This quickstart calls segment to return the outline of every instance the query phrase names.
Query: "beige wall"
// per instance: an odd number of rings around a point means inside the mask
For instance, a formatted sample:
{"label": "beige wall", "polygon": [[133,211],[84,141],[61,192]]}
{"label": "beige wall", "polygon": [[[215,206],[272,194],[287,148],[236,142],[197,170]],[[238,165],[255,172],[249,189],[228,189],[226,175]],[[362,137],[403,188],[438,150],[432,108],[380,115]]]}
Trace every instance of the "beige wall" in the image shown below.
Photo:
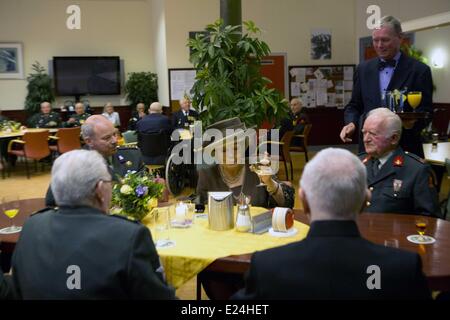
{"label": "beige wall", "polygon": [[[32,63],[37,60],[47,68],[48,62],[53,56],[76,55],[116,55],[125,61],[125,72],[149,71],[154,70],[149,14],[150,10],[149,5],[146,1],[100,1],[34,0],[0,0],[0,42],[13,41],[22,42],[24,47],[24,58],[25,74],[30,73]],[[23,109],[26,93],[26,80],[0,80],[0,106],[4,109]],[[81,30],[67,30],[66,25],[66,7],[72,4],[79,4],[81,8]],[[92,105],[101,105],[108,101],[118,104],[125,104],[123,97],[113,96],[98,96],[89,98]],[[62,96],[57,101],[58,106],[65,100]]]}
{"label": "beige wall", "polygon": [[433,95],[433,102],[448,103],[450,102],[450,58],[450,45],[449,41],[450,37],[450,25],[447,26],[420,31],[416,32],[415,45],[423,51],[424,56],[428,58],[430,66],[432,63],[432,58],[434,53],[439,49],[444,52],[444,67],[439,69],[432,67],[432,72],[433,80],[436,86],[436,90]]}

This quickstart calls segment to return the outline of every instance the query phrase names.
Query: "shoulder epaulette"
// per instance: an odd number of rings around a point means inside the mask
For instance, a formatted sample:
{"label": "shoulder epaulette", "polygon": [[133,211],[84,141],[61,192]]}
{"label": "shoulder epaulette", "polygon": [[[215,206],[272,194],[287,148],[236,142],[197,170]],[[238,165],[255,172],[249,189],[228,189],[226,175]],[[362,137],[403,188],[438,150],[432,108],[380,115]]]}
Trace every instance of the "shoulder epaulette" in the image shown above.
{"label": "shoulder epaulette", "polygon": [[49,211],[53,211],[56,212],[56,208],[50,207],[46,207],[44,208],[39,210],[32,213],[31,214],[30,216],[34,216],[34,215]]}
{"label": "shoulder epaulette", "polygon": [[135,219],[131,217],[119,214],[110,214],[110,216],[124,220],[135,223],[141,223]]}
{"label": "shoulder epaulette", "polygon": [[404,153],[411,158],[423,164],[427,163],[425,161],[425,160],[413,153],[412,153],[405,151]]}

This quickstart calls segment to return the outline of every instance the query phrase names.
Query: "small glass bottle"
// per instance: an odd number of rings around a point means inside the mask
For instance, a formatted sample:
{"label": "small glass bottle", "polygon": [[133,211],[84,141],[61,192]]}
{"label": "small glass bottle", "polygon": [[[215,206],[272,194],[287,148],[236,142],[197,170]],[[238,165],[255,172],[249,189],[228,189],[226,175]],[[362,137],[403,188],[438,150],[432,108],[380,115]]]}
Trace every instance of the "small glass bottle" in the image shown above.
{"label": "small glass bottle", "polygon": [[249,205],[245,203],[243,204],[238,205],[238,209],[236,219],[235,227],[237,231],[242,232],[249,232],[251,229],[251,219]]}

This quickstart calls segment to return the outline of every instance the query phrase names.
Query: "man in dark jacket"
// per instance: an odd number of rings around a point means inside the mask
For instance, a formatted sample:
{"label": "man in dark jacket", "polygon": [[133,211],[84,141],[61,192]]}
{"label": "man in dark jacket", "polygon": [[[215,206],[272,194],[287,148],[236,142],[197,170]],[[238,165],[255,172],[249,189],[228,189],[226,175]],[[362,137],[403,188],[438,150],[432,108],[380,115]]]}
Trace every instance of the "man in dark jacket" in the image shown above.
{"label": "man in dark jacket", "polygon": [[[361,129],[368,112],[373,109],[384,106],[382,99],[386,92],[395,90],[420,91],[422,95],[422,101],[415,111],[432,113],[432,78],[430,68],[421,62],[406,55],[399,50],[403,34],[400,22],[392,16],[381,18],[380,28],[374,30],[372,35],[374,48],[378,57],[364,62],[359,65],[354,76],[352,97],[345,109],[344,116],[345,125],[339,135],[344,142],[350,142],[353,134]],[[403,122],[404,132],[400,144],[405,151],[411,152],[421,157],[424,157],[420,135],[421,131],[428,123],[424,120],[409,120]],[[413,111],[409,105],[405,102],[405,111]],[[360,138],[360,151],[363,151],[362,140]]]}
{"label": "man in dark jacket", "polygon": [[359,155],[366,167],[369,188],[372,193],[372,199],[366,211],[371,212],[399,213],[420,214],[440,216],[438,196],[430,166],[417,156],[411,153],[406,152],[398,145],[402,132],[402,125],[399,116],[385,108],[380,108],[370,111],[362,129],[364,145],[366,152]]}
{"label": "man in dark jacket", "polygon": [[165,131],[169,136],[172,132],[173,128],[168,117],[162,114],[162,106],[159,102],[155,102],[150,105],[149,114],[141,119],[136,125],[136,129],[138,133],[143,133],[147,134],[152,133],[157,133],[161,131]]}
{"label": "man in dark jacket", "polygon": [[25,224],[13,255],[12,266],[13,283],[19,297],[25,299],[175,299],[174,290],[165,283],[163,270],[148,228],[138,222],[130,221],[124,217],[108,215],[112,193],[111,177],[108,171],[105,160],[98,152],[84,150],[74,150],[59,157],[53,165],[51,183],[58,206],[57,210],[45,209],[31,216]]}
{"label": "man in dark jacket", "polygon": [[374,244],[362,238],[355,221],[357,216],[370,196],[367,186],[365,168],[357,157],[343,149],[325,149],[317,154],[305,167],[301,180],[299,194],[305,213],[310,215],[311,227],[305,240],[280,247],[267,250],[253,254],[250,269],[247,275],[245,289],[236,293],[235,298],[244,299],[404,299],[427,299],[431,298],[422,269],[421,260],[418,254]]}
{"label": "man in dark jacket", "polygon": [[[98,152],[104,157],[108,164],[108,169],[114,181],[123,176],[129,171],[141,171],[146,170],[139,149],[132,147],[125,147],[117,148],[117,139],[114,127],[110,121],[101,115],[94,115],[89,117],[81,127],[82,137],[86,144],[84,148],[90,150],[94,150]],[[46,196],[46,205],[52,207],[56,205],[52,192],[51,187],[49,187]]]}
{"label": "man in dark jacket", "polygon": [[183,98],[179,100],[180,108],[180,110],[176,112],[172,115],[172,126],[175,128],[187,128],[197,120],[198,120],[198,113],[194,110],[190,109],[191,103],[189,99],[190,98],[184,97]]}

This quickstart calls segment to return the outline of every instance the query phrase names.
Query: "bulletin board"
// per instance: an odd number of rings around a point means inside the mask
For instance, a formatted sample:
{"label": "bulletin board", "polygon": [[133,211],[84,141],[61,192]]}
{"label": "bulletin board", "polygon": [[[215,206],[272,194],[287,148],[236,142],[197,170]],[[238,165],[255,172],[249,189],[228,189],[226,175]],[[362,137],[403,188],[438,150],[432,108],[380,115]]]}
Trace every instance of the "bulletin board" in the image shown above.
{"label": "bulletin board", "polygon": [[190,96],[190,92],[195,81],[196,72],[194,68],[175,68],[173,69],[169,69],[169,76],[168,74],[169,82],[169,101],[172,113],[178,111],[180,107],[179,104],[179,100],[186,94]]}
{"label": "bulletin board", "polygon": [[289,66],[289,98],[300,97],[305,107],[313,108],[318,106],[342,108],[350,101],[353,87],[353,77],[355,69],[355,65],[303,65],[301,66]]}

